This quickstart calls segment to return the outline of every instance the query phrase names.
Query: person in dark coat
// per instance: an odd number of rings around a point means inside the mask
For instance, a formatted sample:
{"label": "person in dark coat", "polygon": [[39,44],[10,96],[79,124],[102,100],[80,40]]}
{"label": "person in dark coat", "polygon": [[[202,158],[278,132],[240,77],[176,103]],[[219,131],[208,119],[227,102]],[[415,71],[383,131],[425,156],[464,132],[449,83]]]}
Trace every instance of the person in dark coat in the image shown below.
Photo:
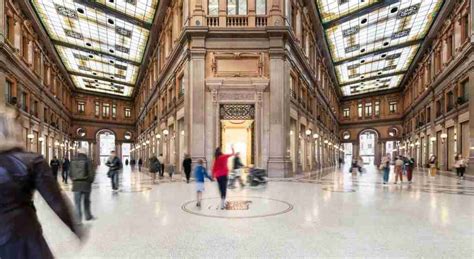
{"label": "person in dark coat", "polygon": [[74,199],[79,223],[82,221],[82,200],[84,204],[85,219],[88,221],[94,218],[91,213],[90,204],[91,204],[90,199],[92,183],[94,182],[95,173],[93,169],[91,160],[87,157],[86,152],[88,151],[80,149],[78,152],[77,156],[73,158],[71,162],[70,175],[73,182],[72,191],[74,194]]}
{"label": "person in dark coat", "polygon": [[52,170],[53,174],[55,178],[56,179],[57,179],[58,173],[59,168],[61,163],[60,162],[55,155],[52,160],[50,162],[50,166]]}
{"label": "person in dark coat", "polygon": [[68,182],[68,178],[70,163],[69,159],[66,157],[63,162],[62,169],[62,175],[63,183],[67,184]]}
{"label": "person in dark coat", "polygon": [[46,160],[40,155],[23,151],[23,147],[20,125],[15,111],[5,107],[0,107],[0,258],[4,259],[23,258],[35,258],[48,259],[54,257],[43,236],[41,225],[36,214],[33,197],[35,190],[37,190],[54,212],[77,237],[82,238],[80,226],[74,223],[71,211],[66,198],[62,195],[57,182]]}
{"label": "person in dark coat", "polygon": [[141,168],[143,164],[143,162],[141,158],[139,158],[138,163],[139,171],[141,171]]}
{"label": "person in dark coat", "polygon": [[186,178],[186,182],[189,183],[190,179],[192,163],[192,160],[188,154],[185,154],[184,160],[183,160],[182,164],[183,168]]}
{"label": "person in dark coat", "polygon": [[152,175],[152,179],[153,183],[155,183],[157,174],[160,170],[161,166],[158,159],[157,159],[156,155],[153,155],[149,160],[149,171]]}
{"label": "person in dark coat", "polygon": [[128,166],[129,164],[129,160],[127,158],[125,161],[125,165]]}
{"label": "person in dark coat", "polygon": [[238,152],[236,152],[233,161],[233,168],[232,173],[231,171],[232,176],[229,182],[228,187],[232,189],[235,188],[235,184],[236,180],[238,180],[241,187],[245,187],[245,185],[241,176],[242,174],[242,170],[244,166],[245,165],[241,162],[240,153]]}
{"label": "person in dark coat", "polygon": [[122,164],[120,160],[116,155],[115,151],[111,151],[111,155],[107,161],[106,164],[109,168],[108,176],[111,178],[112,186],[113,191],[118,191],[119,187],[119,172],[122,167]]}

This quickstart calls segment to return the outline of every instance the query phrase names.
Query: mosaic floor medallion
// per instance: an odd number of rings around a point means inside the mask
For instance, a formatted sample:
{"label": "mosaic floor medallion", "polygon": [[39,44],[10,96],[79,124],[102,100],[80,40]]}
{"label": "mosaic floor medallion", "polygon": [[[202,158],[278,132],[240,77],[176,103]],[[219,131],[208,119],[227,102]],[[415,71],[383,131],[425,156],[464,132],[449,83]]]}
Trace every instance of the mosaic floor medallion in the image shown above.
{"label": "mosaic floor medallion", "polygon": [[196,200],[191,201],[184,203],[181,207],[183,211],[196,215],[208,217],[221,218],[241,219],[244,218],[258,218],[275,216],[290,212],[293,208],[293,205],[285,201],[268,198],[247,196],[245,197],[230,197],[228,198],[225,210],[220,209],[220,198],[207,198],[202,200],[201,208],[196,206]]}

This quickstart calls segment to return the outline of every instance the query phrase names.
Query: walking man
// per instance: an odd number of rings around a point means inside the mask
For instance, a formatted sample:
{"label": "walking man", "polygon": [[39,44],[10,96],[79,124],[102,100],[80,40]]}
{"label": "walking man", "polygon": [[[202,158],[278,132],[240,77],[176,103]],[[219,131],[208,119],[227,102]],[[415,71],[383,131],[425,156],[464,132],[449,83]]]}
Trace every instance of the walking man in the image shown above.
{"label": "walking man", "polygon": [[52,170],[54,176],[57,181],[58,171],[60,166],[60,162],[55,155],[52,160],[50,162],[50,166]]}
{"label": "walking man", "polygon": [[118,191],[119,187],[119,172],[122,167],[122,163],[118,157],[116,155],[115,151],[113,150],[112,149],[111,154],[106,164],[109,168],[108,176],[111,178],[112,187],[113,191]]}
{"label": "walking man", "polygon": [[63,183],[67,184],[68,182],[68,178],[70,163],[69,159],[66,157],[63,162],[62,169],[62,175]]}
{"label": "walking man", "polygon": [[143,161],[140,157],[138,161],[139,172],[141,172],[141,170],[143,163]]}
{"label": "walking man", "polygon": [[239,152],[236,152],[233,161],[233,169],[231,172],[231,179],[230,179],[228,187],[232,189],[235,188],[235,182],[238,180],[241,187],[244,187],[245,185],[243,182],[242,178],[241,176],[244,165],[241,161],[240,154]]}
{"label": "walking man", "polygon": [[76,210],[79,222],[82,222],[82,204],[84,207],[85,219],[88,221],[94,218],[91,213],[90,203],[91,187],[95,177],[95,173],[93,169],[91,160],[87,157],[85,149],[79,149],[77,156],[73,158],[70,164],[70,173],[71,179],[73,183],[72,191],[74,192],[74,198]]}
{"label": "walking man", "polygon": [[163,178],[164,176],[165,167],[164,163],[164,159],[163,154],[160,154],[158,157],[158,159],[160,163],[161,167],[160,172],[160,178]]}
{"label": "walking man", "polygon": [[191,171],[192,163],[192,161],[189,155],[187,154],[185,154],[184,159],[182,163],[183,169],[186,177],[186,181],[189,185]]}

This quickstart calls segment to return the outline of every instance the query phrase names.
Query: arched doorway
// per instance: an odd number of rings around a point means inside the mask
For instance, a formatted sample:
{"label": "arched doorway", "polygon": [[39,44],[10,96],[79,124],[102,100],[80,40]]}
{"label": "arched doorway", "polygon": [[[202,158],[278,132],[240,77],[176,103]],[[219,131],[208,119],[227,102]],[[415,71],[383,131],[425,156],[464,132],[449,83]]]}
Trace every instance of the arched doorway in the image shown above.
{"label": "arched doorway", "polygon": [[377,148],[378,138],[378,133],[374,130],[366,129],[368,130],[363,130],[359,135],[359,154],[358,154],[366,165],[374,165],[376,161]]}
{"label": "arched doorway", "polygon": [[116,147],[115,143],[116,137],[113,131],[107,129],[103,129],[99,131],[98,131],[96,136],[98,150],[98,152],[99,158],[98,156],[99,165],[104,165],[106,162],[109,156],[111,151],[116,149]]}

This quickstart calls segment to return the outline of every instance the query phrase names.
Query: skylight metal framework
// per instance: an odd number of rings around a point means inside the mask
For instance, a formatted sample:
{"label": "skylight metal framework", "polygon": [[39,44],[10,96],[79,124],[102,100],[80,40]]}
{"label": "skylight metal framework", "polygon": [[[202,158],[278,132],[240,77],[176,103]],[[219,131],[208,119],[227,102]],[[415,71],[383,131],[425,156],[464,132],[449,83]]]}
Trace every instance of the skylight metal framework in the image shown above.
{"label": "skylight metal framework", "polygon": [[133,91],[132,87],[137,81],[139,65],[142,61],[150,32],[150,26],[153,21],[158,4],[158,0],[30,0],[35,10],[52,41],[63,63],[72,76],[73,81],[78,88],[90,91],[130,97]]}
{"label": "skylight metal framework", "polygon": [[353,0],[316,0],[321,19],[325,28],[325,32],[336,74],[344,96],[354,95],[399,87],[403,75],[408,69],[416,55],[425,37],[429,31],[444,1],[440,0]]}

